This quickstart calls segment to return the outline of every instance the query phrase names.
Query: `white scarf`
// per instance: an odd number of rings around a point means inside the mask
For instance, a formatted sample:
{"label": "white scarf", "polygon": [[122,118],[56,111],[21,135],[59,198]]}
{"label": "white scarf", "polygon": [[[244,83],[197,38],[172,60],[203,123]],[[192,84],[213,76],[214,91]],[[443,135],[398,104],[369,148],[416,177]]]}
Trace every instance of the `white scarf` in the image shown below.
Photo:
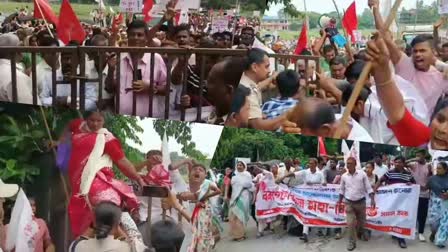
{"label": "white scarf", "polygon": [[109,155],[105,154],[103,156],[106,142],[106,134],[111,134],[107,129],[103,128],[96,132],[97,134],[94,148],[90,154],[87,162],[82,173],[81,179],[80,192],[80,196],[86,196],[89,192],[93,181],[96,175],[102,168],[107,167],[112,167],[113,163]]}

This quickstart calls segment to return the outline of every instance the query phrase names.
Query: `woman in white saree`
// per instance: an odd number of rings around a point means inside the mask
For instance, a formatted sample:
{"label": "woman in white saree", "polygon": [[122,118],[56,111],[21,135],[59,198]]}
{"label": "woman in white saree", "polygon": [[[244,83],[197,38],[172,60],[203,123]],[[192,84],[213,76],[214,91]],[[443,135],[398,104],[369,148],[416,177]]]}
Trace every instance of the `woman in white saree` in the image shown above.
{"label": "woman in white saree", "polygon": [[230,234],[232,238],[236,241],[241,241],[246,239],[245,229],[250,218],[251,208],[251,203],[254,196],[253,195],[255,189],[252,176],[247,170],[247,166],[243,161],[239,161],[236,168],[235,172],[235,176],[231,179],[232,193],[230,201],[229,216],[230,230]]}

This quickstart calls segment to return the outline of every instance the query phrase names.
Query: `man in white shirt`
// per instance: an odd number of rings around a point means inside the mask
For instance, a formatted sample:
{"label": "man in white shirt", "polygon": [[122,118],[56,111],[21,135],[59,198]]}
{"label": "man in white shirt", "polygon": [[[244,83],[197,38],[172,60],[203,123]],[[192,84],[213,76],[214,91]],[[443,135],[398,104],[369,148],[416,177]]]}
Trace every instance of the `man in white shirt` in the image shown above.
{"label": "man in white shirt", "polygon": [[374,160],[375,164],[373,173],[378,176],[378,179],[382,179],[380,178],[389,170],[387,166],[388,165],[383,164],[382,155],[378,154],[377,156],[376,154]]}
{"label": "man in white shirt", "polygon": [[5,198],[9,198],[12,197],[17,194],[19,190],[19,186],[15,184],[6,184],[0,179],[0,252],[2,252],[2,248],[1,246],[4,245],[1,241],[3,241],[4,240],[6,236],[6,232],[5,228],[3,224],[4,218],[4,212],[3,205]]}
{"label": "man in white shirt", "polygon": [[[13,95],[13,89],[11,67],[10,54],[1,48],[3,46],[19,46],[20,42],[19,38],[15,35],[11,33],[0,35],[0,77],[0,101],[14,102]],[[16,72],[17,96],[17,103],[33,104],[32,87],[32,79],[22,72],[17,69]],[[41,105],[39,99],[37,99],[37,105]]]}
{"label": "man in white shirt", "polygon": [[353,251],[356,247],[356,242],[357,238],[363,238],[367,241],[364,231],[364,227],[366,219],[366,200],[365,198],[368,193],[371,199],[371,206],[375,208],[374,192],[366,174],[364,171],[356,169],[356,159],[350,156],[347,160],[347,164],[348,172],[342,175],[340,187],[340,198],[337,207],[342,208],[342,203],[344,199],[347,222],[349,233],[349,243],[347,249],[349,251]]}

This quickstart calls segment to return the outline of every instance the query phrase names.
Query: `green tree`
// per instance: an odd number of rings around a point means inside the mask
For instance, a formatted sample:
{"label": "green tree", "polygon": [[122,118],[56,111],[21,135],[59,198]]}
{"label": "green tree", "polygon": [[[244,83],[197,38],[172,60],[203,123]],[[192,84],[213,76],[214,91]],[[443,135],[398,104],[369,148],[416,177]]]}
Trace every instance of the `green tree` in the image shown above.
{"label": "green tree", "polygon": [[303,141],[306,137],[290,134],[281,134],[273,132],[225,127],[221,135],[221,138],[216,149],[215,154],[212,160],[211,166],[219,169],[223,169],[228,166],[233,166],[233,162],[234,158],[239,157],[251,158],[252,162],[259,161],[267,161],[276,159],[281,160],[285,160],[291,158],[307,159],[308,155],[304,153],[311,149],[315,149],[311,152],[316,153],[316,145],[313,146],[312,142]]}
{"label": "green tree", "polygon": [[206,161],[207,157],[203,153],[196,149],[196,144],[192,141],[192,137],[191,130],[192,123],[188,122],[174,121],[168,120],[156,119],[153,123],[154,128],[162,140],[165,133],[168,139],[172,137],[182,146],[181,150],[183,154],[200,162]]}

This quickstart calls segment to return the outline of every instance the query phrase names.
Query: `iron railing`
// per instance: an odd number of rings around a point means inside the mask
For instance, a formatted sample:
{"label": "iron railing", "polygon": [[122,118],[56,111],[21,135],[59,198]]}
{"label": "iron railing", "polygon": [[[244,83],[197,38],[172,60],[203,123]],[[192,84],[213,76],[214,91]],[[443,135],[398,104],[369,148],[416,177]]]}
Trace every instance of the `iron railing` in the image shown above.
{"label": "iron railing", "polygon": [[[201,121],[203,117],[204,108],[202,103],[204,82],[207,78],[205,70],[207,59],[211,56],[215,57],[220,56],[224,57],[231,56],[244,56],[248,52],[244,50],[214,49],[184,49],[162,48],[106,47],[88,47],[82,46],[78,47],[4,47],[0,48],[11,53],[12,100],[17,103],[18,99],[17,76],[16,72],[17,68],[17,58],[12,56],[21,53],[30,53],[32,63],[31,70],[32,90],[33,104],[38,105],[38,89],[37,76],[43,73],[38,73],[36,68],[38,54],[58,53],[71,54],[72,58],[71,75],[65,80],[57,80],[57,70],[52,66],[52,106],[57,106],[57,85],[64,84],[71,84],[71,102],[70,107],[85,111],[86,103],[86,83],[97,83],[98,96],[96,100],[99,105],[103,99],[104,82],[102,69],[98,71],[98,78],[90,79],[86,76],[86,56],[94,54],[98,57],[99,66],[102,66],[106,59],[106,53],[114,53],[119,60],[126,53],[147,53],[151,55],[150,67],[151,71],[150,78],[150,89],[154,89],[154,82],[155,54],[168,55],[166,65],[167,69],[172,69],[175,59],[179,57],[184,57],[187,61],[191,55],[195,54],[196,59],[201,58],[201,63],[199,103],[195,108],[189,109],[182,107],[180,109],[180,118],[173,118],[170,114],[170,97],[172,74],[170,70],[167,70],[167,82],[165,96],[165,109],[163,119],[174,119],[184,121]],[[319,58],[312,56],[302,56],[292,55],[272,54],[268,56],[275,61],[275,69],[278,70],[279,66],[279,61],[283,60],[290,61],[304,60],[306,69],[308,69],[309,61],[315,61],[317,70],[319,70]],[[115,113],[120,113],[120,77],[121,71],[120,66],[120,62],[118,59],[116,67],[115,77],[118,87],[115,88],[114,101],[114,109]],[[182,82],[182,94],[186,94],[187,90],[187,74],[188,70],[185,66]],[[153,117],[153,95],[150,91],[149,96],[149,113],[143,116]],[[131,115],[138,115],[142,116],[137,110],[135,93],[133,96],[133,103]],[[305,79],[308,84],[314,82],[309,80],[308,71],[305,71]],[[137,69],[134,67],[134,80],[137,80]],[[79,107],[77,106],[78,90],[78,81],[79,83]],[[294,64],[296,72],[298,64]],[[187,111],[190,116],[186,117]]]}

